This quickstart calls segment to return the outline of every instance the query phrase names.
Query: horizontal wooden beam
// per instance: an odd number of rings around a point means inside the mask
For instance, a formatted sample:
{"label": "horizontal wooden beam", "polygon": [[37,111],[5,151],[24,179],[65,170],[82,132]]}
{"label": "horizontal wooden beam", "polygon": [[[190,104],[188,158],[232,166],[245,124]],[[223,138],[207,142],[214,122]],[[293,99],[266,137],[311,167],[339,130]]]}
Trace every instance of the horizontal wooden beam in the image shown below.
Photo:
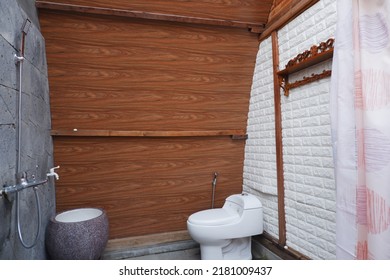
{"label": "horizontal wooden beam", "polygon": [[58,11],[74,12],[98,15],[116,16],[133,18],[168,21],[185,23],[202,24],[218,26],[230,27],[245,28],[254,33],[261,33],[265,27],[265,23],[259,22],[248,22],[231,20],[217,19],[206,18],[186,16],[139,11],[119,9],[88,6],[55,3],[48,1],[36,1],[36,7],[40,9],[44,9]]}
{"label": "horizontal wooden beam", "polygon": [[95,137],[199,137],[222,136],[230,136],[234,140],[244,140],[248,138],[244,130],[218,130],[208,131],[210,130],[202,131],[129,131],[107,130],[100,130],[78,129],[56,129],[51,131],[51,136],[72,136]]}

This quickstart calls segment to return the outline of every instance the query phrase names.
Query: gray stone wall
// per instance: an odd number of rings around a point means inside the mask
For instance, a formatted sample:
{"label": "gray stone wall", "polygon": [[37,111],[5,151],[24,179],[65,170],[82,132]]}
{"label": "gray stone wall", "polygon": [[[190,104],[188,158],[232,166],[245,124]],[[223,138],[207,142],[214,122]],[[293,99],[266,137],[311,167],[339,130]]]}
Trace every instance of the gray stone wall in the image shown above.
{"label": "gray stone wall", "polygon": [[[53,165],[53,154],[50,133],[50,120],[49,91],[44,39],[39,30],[37,14],[33,0],[0,0],[0,7],[0,160],[0,188],[4,185],[15,185],[17,154],[17,112],[19,81],[19,66],[14,63],[14,54],[19,54],[22,36],[21,30],[26,18],[30,19],[32,23],[26,37],[25,48],[25,59],[23,63],[22,93],[22,124],[21,165],[20,171],[27,172],[30,176],[35,175],[37,179],[44,179],[48,171]],[[53,179],[50,179],[49,183],[39,186],[38,190],[42,220],[38,243],[33,248],[29,249],[24,248],[19,240],[16,219],[16,200],[10,201],[0,196],[0,259],[46,259],[44,242],[45,230],[49,218],[55,214],[55,195]],[[27,189],[20,192],[20,223],[22,236],[27,244],[31,244],[37,232],[37,209],[33,189]]]}

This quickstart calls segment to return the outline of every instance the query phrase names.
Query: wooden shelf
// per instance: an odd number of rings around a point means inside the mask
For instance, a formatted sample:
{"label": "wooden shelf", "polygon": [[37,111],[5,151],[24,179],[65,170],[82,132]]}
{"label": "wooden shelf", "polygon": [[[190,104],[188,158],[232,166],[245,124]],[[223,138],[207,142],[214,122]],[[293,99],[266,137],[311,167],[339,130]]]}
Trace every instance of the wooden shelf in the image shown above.
{"label": "wooden shelf", "polygon": [[98,15],[117,16],[133,18],[168,21],[186,23],[204,24],[209,25],[230,27],[245,28],[251,32],[260,34],[265,28],[265,24],[258,22],[246,22],[242,21],[207,18],[185,16],[169,14],[156,13],[121,9],[106,8],[89,6],[88,6],[54,3],[49,1],[36,1],[36,8],[59,11],[75,12]]}
{"label": "wooden shelf", "polygon": [[325,70],[321,73],[317,74],[312,74],[308,77],[303,77],[303,79],[296,81],[292,83],[289,83],[289,75],[297,72],[325,61],[333,57],[333,53],[334,49],[333,45],[335,39],[331,38],[325,42],[321,42],[318,46],[312,46],[310,50],[306,50],[306,51],[298,55],[294,58],[290,60],[284,69],[276,73],[279,79],[279,84],[281,88],[283,88],[285,96],[289,96],[289,90],[323,78],[331,76],[331,70]]}
{"label": "wooden shelf", "polygon": [[107,130],[100,130],[78,129],[55,129],[51,131],[51,136],[68,136],[91,137],[201,137],[224,136],[229,136],[235,140],[243,140],[247,139],[247,135],[244,130],[218,130],[208,131],[210,130],[202,131],[129,131]]}
{"label": "wooden shelf", "polygon": [[327,60],[333,57],[333,49],[331,49],[312,57],[311,57],[304,61],[300,63],[277,72],[278,76],[286,76],[295,73],[312,66]]}

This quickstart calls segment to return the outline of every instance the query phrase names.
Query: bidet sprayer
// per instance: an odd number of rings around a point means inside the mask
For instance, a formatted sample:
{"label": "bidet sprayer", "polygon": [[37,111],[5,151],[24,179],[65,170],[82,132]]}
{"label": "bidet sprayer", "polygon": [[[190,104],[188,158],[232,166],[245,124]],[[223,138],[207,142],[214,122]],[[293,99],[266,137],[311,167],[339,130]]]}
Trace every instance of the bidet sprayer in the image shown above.
{"label": "bidet sprayer", "polygon": [[214,174],[212,182],[212,194],[211,207],[213,210],[214,206],[215,196],[215,192],[217,180],[218,173],[216,172],[214,172]]}
{"label": "bidet sprayer", "polygon": [[217,181],[217,179],[218,173],[216,172],[215,171],[212,183],[213,188],[215,188]]}

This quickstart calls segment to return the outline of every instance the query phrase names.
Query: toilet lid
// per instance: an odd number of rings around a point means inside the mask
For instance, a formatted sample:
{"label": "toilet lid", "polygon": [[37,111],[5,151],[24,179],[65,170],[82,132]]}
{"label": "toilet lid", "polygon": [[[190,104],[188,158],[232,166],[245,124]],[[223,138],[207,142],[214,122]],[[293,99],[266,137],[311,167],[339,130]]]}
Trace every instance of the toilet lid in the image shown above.
{"label": "toilet lid", "polygon": [[227,224],[239,218],[238,214],[234,212],[229,212],[222,208],[218,208],[220,209],[210,209],[197,212],[191,215],[188,219],[189,222],[193,224],[204,225],[209,225],[211,226]]}

